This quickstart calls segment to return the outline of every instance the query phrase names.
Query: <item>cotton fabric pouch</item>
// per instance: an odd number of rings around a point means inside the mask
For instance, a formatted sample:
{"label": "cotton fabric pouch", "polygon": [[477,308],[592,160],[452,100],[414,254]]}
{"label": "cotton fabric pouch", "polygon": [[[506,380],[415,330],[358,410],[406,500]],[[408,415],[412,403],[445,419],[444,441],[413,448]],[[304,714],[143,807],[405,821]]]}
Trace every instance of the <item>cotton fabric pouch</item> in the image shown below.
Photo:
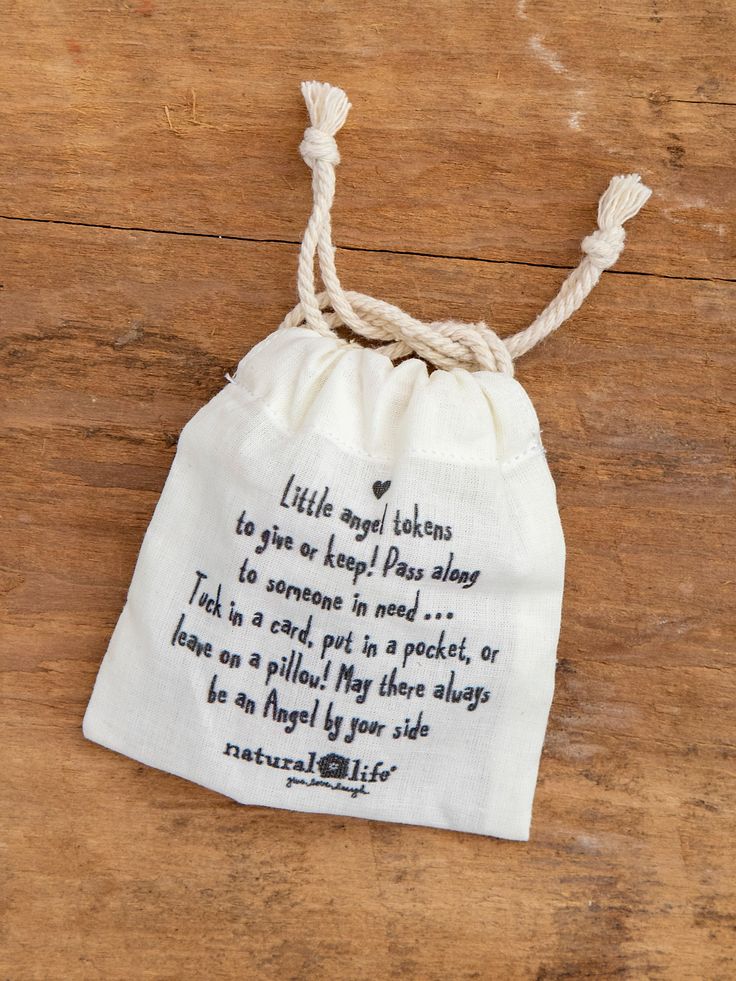
{"label": "cotton fabric pouch", "polygon": [[[246,355],[224,388],[188,422],[141,548],[125,604],[103,660],[84,719],[84,735],[101,745],[249,804],[417,824],[522,840],[529,838],[534,791],[553,691],[563,586],[565,544],[534,407],[513,374],[513,360],[561,324],[579,305],[623,247],[623,222],[637,212],[650,193],[634,175],[614,179],[599,206],[599,229],[583,242],[584,257],[550,305],[528,329],[502,341],[486,324],[422,323],[392,305],[341,288],[335,267],[329,220],[339,156],[334,137],[347,117],[349,103],[341,90],[314,82],[302,86],[311,121],[300,150],[313,173],[314,208],[302,244],[298,273],[299,303],[278,329]],[[381,346],[367,346],[337,335],[342,327]],[[315,253],[326,291],[315,294]]]}

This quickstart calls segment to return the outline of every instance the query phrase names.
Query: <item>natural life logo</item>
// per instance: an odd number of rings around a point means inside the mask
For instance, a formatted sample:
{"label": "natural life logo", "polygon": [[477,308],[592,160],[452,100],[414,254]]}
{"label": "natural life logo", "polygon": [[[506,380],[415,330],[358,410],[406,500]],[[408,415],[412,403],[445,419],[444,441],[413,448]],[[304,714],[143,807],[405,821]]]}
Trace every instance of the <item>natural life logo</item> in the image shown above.
{"label": "natural life logo", "polygon": [[[393,766],[388,767],[382,762],[377,762],[371,767],[365,764],[359,759],[352,759],[333,752],[324,755],[315,761],[321,778],[312,777],[308,779],[303,777],[289,776],[286,782],[287,789],[299,784],[308,787],[320,787],[349,794],[353,799],[370,794],[365,784],[385,782],[397,768]],[[305,772],[312,772],[316,754],[310,752],[310,765]]]}
{"label": "natural life logo", "polygon": [[350,763],[350,759],[335,753],[329,753],[322,757],[316,762],[322,778],[328,778],[345,779],[348,775]]}

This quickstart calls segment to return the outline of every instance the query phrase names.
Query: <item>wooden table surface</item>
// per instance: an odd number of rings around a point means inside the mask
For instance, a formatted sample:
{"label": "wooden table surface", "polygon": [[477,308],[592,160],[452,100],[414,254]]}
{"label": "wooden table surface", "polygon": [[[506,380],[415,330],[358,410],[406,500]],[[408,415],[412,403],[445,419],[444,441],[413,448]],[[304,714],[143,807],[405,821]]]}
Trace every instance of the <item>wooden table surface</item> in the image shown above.
{"label": "wooden table surface", "polygon": [[[627,0],[607,5],[571,0],[278,3],[8,0],[3,8],[0,93],[0,290],[2,402],[2,921],[0,975],[3,979],[576,979],[580,978],[733,979],[736,975],[733,455],[736,163],[736,7],[727,0]],[[542,762],[531,841],[523,844],[429,829],[245,807],[84,741],[82,715],[184,422],[225,384],[223,374],[293,306],[296,253],[310,205],[310,177],[296,150],[306,121],[297,83],[312,76],[345,87],[355,107],[343,133],[334,222],[340,270],[348,286],[393,301],[424,318],[485,319],[502,334],[525,326],[554,294],[594,224],[596,201],[613,173],[639,170],[655,195],[630,228],[626,252],[580,313],[517,367],[540,416],[569,549],[556,693]]]}

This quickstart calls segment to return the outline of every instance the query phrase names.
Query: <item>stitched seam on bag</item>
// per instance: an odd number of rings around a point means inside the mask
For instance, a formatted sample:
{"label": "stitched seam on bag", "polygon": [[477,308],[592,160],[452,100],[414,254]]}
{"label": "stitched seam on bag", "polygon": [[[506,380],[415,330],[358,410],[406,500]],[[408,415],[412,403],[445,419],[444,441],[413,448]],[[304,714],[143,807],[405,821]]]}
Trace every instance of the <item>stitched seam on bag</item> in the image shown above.
{"label": "stitched seam on bag", "polygon": [[541,455],[546,456],[546,451],[539,436],[535,436],[529,446],[523,451],[508,460],[499,462],[500,468],[504,471],[508,471],[518,464],[535,455]]}
{"label": "stitched seam on bag", "polygon": [[[409,451],[408,456],[412,459],[429,459],[468,466],[495,468],[507,472],[518,464],[535,455],[545,456],[545,451],[539,436],[535,436],[532,441],[525,449],[508,460],[500,461],[496,459],[471,458],[433,450],[426,448],[420,451],[414,450]],[[331,442],[342,450],[367,460],[383,464],[392,464],[394,459],[369,453],[359,447],[349,443],[329,430],[315,427],[309,431],[321,436]],[[264,396],[256,395],[239,380],[230,382],[240,388],[265,414],[277,430],[285,436],[293,436],[297,435],[272,408]]]}

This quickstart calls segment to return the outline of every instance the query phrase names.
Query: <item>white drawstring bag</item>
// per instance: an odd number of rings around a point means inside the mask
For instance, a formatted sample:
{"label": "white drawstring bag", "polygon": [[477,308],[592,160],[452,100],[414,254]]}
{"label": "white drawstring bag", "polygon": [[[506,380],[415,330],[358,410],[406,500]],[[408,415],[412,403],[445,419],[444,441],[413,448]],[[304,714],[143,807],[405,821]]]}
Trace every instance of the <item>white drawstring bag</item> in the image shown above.
{"label": "white drawstring bag", "polygon": [[[311,122],[300,149],[313,174],[314,208],[303,239],[298,271],[299,306],[240,362],[234,378],[183,428],[173,464],[143,542],[128,595],[99,672],[84,721],[86,738],[248,804],[417,824],[522,840],[529,836],[533,796],[553,689],[563,587],[564,543],[554,493],[533,405],[513,375],[513,361],[571,316],[624,246],[624,226],[651,194],[636,175],[614,178],[599,204],[598,229],[582,243],[584,257],[550,305],[529,328],[503,341],[486,324],[421,323],[392,305],[342,289],[335,269],[330,220],[339,155],[334,138],[351,106],[341,90],[311,81],[302,86]],[[369,347],[336,336],[339,327],[385,345]],[[313,268],[316,253],[326,292],[316,295]]]}

